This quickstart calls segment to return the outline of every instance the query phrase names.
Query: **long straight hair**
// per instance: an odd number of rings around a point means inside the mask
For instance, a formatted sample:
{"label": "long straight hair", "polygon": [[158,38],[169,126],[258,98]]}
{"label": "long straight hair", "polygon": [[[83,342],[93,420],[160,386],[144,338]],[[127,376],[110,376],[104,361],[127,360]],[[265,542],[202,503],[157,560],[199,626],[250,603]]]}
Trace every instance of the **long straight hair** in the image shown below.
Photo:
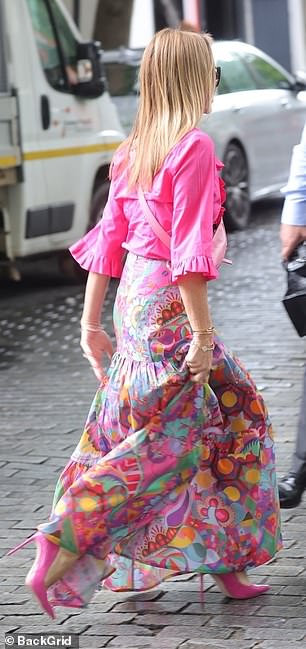
{"label": "long straight hair", "polygon": [[170,150],[186,133],[197,125],[203,113],[209,113],[215,89],[215,66],[211,46],[212,40],[209,35],[167,28],[157,32],[145,50],[139,72],[140,90],[139,106],[133,128],[129,136],[120,147],[122,154],[117,170],[124,164],[127,168],[129,189],[140,185],[145,189],[150,189],[154,177]]}

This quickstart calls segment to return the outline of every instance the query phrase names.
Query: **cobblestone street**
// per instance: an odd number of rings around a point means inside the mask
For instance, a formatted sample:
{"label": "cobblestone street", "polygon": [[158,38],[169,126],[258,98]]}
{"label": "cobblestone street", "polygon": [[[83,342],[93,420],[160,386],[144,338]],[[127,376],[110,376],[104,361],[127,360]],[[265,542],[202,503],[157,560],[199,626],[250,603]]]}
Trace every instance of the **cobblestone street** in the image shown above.
{"label": "cobblestone street", "polygon": [[[93,374],[79,347],[79,325],[84,285],[61,279],[55,269],[42,271],[44,264],[27,268],[21,284],[14,284],[2,279],[0,298],[0,380],[2,423],[0,446],[1,515],[0,548],[1,556],[0,611],[1,643],[5,632],[17,630],[30,633],[71,631],[80,635],[80,647],[87,649],[105,647],[112,649],[306,649],[306,503],[282,514],[283,522],[284,549],[271,563],[253,571],[251,577],[259,582],[267,581],[272,587],[268,595],[249,601],[231,601],[222,595],[209,576],[205,581],[205,605],[201,608],[198,579],[193,575],[177,578],[145,594],[116,594],[101,590],[86,610],[58,609],[57,620],[53,623],[40,610],[23,585],[24,578],[34,556],[34,548],[29,546],[12,557],[5,557],[6,551],[31,534],[37,524],[48,517],[56,480],[78,440],[97,384]],[[285,274],[281,268],[278,233],[281,202],[256,206],[251,228],[230,235],[228,257],[234,261],[233,266],[224,266],[220,281],[210,284],[210,302],[215,325],[230,348],[234,350],[251,372],[267,402],[276,433],[278,474],[282,475],[289,467],[295,435],[306,349],[306,341],[298,338],[283,309],[281,301],[285,285]],[[108,297],[104,321],[111,334],[112,308],[116,286],[113,281]]]}

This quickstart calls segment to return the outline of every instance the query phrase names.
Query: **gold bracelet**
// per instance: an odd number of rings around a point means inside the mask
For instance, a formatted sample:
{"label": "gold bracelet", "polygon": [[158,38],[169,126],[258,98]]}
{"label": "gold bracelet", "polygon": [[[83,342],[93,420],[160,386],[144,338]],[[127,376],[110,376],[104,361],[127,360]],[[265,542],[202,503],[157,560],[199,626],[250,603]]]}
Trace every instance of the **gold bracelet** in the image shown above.
{"label": "gold bracelet", "polygon": [[208,334],[213,334],[215,330],[216,329],[212,326],[206,329],[198,330],[193,330],[193,334],[203,335]]}
{"label": "gold bracelet", "polygon": [[215,347],[214,343],[208,346],[207,345],[201,346],[197,344],[199,343],[193,342],[191,344],[196,347],[200,350],[204,352],[213,351]]}

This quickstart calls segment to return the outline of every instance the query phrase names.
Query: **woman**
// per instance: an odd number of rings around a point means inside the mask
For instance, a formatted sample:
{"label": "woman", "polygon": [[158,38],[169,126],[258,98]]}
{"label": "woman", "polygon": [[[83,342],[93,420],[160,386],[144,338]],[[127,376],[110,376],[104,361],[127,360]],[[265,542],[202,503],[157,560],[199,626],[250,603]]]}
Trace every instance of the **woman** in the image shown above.
{"label": "woman", "polygon": [[[81,440],[58,482],[50,522],[40,525],[35,537],[38,555],[25,581],[47,613],[54,615],[52,605],[85,606],[100,583],[114,590],[145,590],[174,575],[187,572],[210,573],[228,596],[242,599],[266,593],[268,585],[251,585],[244,570],[267,562],[281,546],[272,433],[266,409],[249,375],[215,335],[207,299],[207,283],[218,275],[212,256],[214,226],[222,219],[223,190],[218,174],[222,164],[216,160],[212,140],[196,127],[203,113],[210,113],[216,82],[216,73],[209,35],[166,29],[157,34],[145,50],[140,72],[140,104],[133,131],[114,157],[110,195],[101,222],[70,250],[82,267],[89,270],[81,326],[81,345],[101,384],[92,405]],[[102,308],[110,276],[121,277],[114,309],[117,350],[113,355],[112,342],[100,325]],[[138,198],[138,188],[143,188],[150,208],[171,239],[170,249],[159,240],[146,219]],[[106,376],[101,365],[102,352],[113,359]],[[123,269],[125,250],[128,254]]]}

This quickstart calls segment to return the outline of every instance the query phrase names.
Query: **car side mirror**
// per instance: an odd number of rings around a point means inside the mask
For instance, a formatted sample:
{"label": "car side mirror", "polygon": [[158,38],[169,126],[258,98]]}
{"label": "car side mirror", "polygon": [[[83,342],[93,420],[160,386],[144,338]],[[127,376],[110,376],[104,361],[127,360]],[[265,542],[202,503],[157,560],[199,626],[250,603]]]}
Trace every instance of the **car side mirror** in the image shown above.
{"label": "car side mirror", "polygon": [[90,59],[79,59],[77,62],[77,79],[80,84],[92,82],[94,77],[94,74],[92,62]]}
{"label": "car side mirror", "polygon": [[306,90],[306,77],[305,73],[298,73],[294,78],[294,82],[292,88],[296,93]]}
{"label": "car side mirror", "polygon": [[76,77],[76,82],[73,86],[74,94],[80,97],[91,99],[101,96],[105,90],[105,80],[102,62],[101,49],[100,43],[92,41],[84,43],[78,43],[77,48]]}

